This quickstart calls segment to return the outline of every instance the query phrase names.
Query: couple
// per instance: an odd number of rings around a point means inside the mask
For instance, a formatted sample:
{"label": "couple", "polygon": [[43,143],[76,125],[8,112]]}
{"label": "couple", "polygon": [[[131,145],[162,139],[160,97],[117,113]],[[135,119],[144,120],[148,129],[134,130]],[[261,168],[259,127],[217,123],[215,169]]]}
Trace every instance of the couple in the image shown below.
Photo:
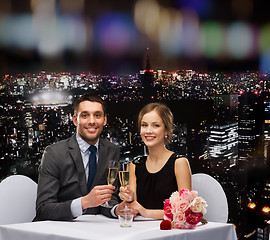
{"label": "couple", "polygon": [[[151,103],[147,105],[140,111],[138,123],[142,139],[148,148],[149,155],[134,160],[130,167],[129,186],[125,189],[121,187],[119,192],[117,186],[107,185],[107,166],[109,160],[119,160],[119,147],[99,137],[107,121],[106,108],[104,101],[97,95],[86,94],[75,100],[73,107],[74,109],[73,122],[76,127],[76,133],[68,139],[56,143],[47,147],[44,152],[39,170],[38,188],[35,221],[46,220],[71,220],[83,214],[102,214],[108,217],[116,217],[125,206],[124,201],[120,203],[118,196],[123,200],[127,201],[134,214],[138,213],[145,217],[163,219],[163,201],[171,196],[172,192],[185,188],[191,189],[191,172],[187,158],[178,158],[176,154],[166,149],[165,144],[169,143],[172,137],[173,123],[173,115],[166,105],[158,103]],[[115,207],[108,208],[99,206],[108,201]]]}

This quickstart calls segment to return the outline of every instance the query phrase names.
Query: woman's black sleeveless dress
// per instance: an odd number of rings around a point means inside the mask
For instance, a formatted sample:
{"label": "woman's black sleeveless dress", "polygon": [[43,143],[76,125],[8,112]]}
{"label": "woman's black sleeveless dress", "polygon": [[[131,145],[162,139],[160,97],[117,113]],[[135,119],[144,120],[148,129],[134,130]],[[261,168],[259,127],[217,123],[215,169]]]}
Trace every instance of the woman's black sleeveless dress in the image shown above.
{"label": "woman's black sleeveless dress", "polygon": [[161,170],[155,173],[149,173],[146,167],[146,160],[147,156],[139,157],[133,160],[133,162],[135,165],[135,170],[137,189],[137,200],[144,208],[149,209],[163,209],[164,205],[164,200],[169,198],[173,192],[178,191],[177,181],[175,175],[175,160],[180,157],[173,153],[168,160]]}

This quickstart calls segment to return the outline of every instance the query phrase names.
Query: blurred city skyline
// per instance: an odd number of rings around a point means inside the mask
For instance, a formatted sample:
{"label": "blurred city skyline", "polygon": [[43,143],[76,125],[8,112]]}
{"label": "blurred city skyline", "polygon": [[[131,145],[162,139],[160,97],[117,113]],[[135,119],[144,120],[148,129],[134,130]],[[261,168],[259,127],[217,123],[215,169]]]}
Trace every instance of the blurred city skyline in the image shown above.
{"label": "blurred city skyline", "polygon": [[269,53],[270,45],[270,20],[266,5],[268,1],[242,0],[223,1],[203,0],[176,0],[172,1],[156,0],[119,1],[53,0],[44,1],[38,0],[3,0],[0,4],[0,74],[48,71],[86,72],[90,71],[97,74],[122,73],[135,73],[144,68],[146,51],[148,47],[151,60],[151,68],[172,71],[179,69],[189,69],[205,71],[225,71],[258,70],[262,72],[269,71],[270,61]]}

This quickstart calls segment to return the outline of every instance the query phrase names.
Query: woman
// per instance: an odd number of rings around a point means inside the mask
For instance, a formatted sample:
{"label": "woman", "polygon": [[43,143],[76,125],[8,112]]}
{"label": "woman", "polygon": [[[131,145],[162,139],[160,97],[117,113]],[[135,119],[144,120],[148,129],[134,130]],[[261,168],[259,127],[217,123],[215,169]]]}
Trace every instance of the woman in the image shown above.
{"label": "woman", "polygon": [[143,108],[139,113],[138,122],[141,138],[148,149],[149,155],[135,159],[130,163],[129,174],[129,185],[126,189],[122,187],[120,189],[120,198],[127,201],[130,208],[135,209],[139,212],[141,216],[149,218],[162,219],[163,217],[163,210],[164,200],[169,198],[172,192],[181,190],[182,188],[191,189],[191,172],[188,160],[182,157],[178,157],[175,153],[167,149],[165,145],[171,141],[173,129],[173,116],[170,110],[165,104],[159,103],[150,103]]}

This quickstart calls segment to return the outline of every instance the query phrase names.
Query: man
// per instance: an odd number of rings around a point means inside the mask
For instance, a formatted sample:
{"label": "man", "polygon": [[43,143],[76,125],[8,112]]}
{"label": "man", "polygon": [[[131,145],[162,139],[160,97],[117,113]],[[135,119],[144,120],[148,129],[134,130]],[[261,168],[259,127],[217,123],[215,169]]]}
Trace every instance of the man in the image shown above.
{"label": "man", "polygon": [[[107,166],[109,160],[119,160],[119,148],[115,145],[106,140],[100,138],[100,135],[107,121],[105,104],[101,98],[95,95],[86,94],[74,101],[74,109],[73,122],[77,128],[75,134],[68,139],[56,143],[47,147],[44,152],[39,170],[39,174],[35,221],[44,220],[70,220],[85,213],[90,214],[97,214],[101,213],[109,217],[115,217],[124,204],[116,205],[118,203],[115,186],[107,185]],[[110,200],[110,205],[116,206],[113,208],[107,208],[99,206]],[[96,153],[89,150],[90,147],[98,150]],[[88,172],[94,169],[94,173]],[[87,184],[89,185],[87,190]]]}

